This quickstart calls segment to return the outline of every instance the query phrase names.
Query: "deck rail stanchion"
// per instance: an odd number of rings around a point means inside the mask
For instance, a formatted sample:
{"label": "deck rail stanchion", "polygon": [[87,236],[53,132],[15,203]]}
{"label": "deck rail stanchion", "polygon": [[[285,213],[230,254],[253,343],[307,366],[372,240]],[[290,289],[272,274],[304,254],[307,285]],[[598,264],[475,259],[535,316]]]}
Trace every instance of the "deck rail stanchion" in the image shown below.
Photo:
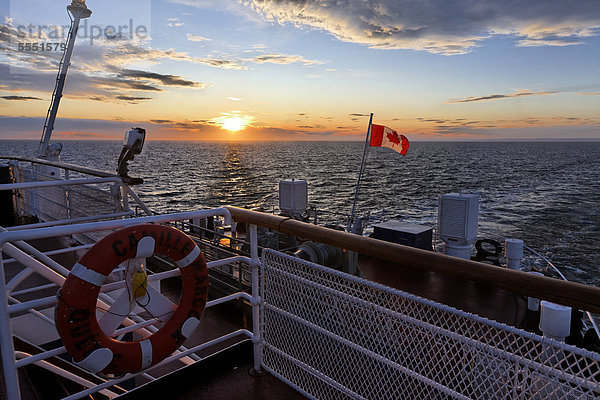
{"label": "deck rail stanchion", "polygon": [[261,341],[262,341],[260,318],[260,310],[261,298],[259,288],[259,271],[260,263],[258,249],[257,226],[253,224],[249,226],[251,258],[250,261],[252,288],[252,299],[251,303],[252,307],[253,333],[252,340],[254,348],[253,354],[254,358],[254,368],[257,372],[261,371],[262,365]]}
{"label": "deck rail stanchion", "polygon": [[[68,186],[65,186],[65,200],[67,216],[67,220],[72,218],[71,199],[70,192]],[[66,181],[70,180],[70,175],[68,170],[67,169],[63,169],[64,173],[64,178]]]}
{"label": "deck rail stanchion", "polygon": [[[10,323],[10,319],[8,311],[8,296],[5,277],[4,268],[2,257],[2,252],[0,251],[0,341],[3,371],[5,388],[8,400],[20,400],[20,393],[12,334]],[[2,249],[4,242],[0,239],[0,249]]]}

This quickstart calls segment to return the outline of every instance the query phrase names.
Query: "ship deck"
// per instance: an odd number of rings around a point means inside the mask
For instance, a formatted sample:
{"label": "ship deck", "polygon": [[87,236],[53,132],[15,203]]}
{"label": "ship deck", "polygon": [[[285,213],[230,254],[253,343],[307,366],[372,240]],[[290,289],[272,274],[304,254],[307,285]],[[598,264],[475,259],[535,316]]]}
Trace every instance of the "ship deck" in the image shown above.
{"label": "ship deck", "polygon": [[252,366],[252,346],[250,340],[246,340],[221,351],[202,361],[166,376],[150,384],[142,386],[117,398],[125,400],[132,400],[142,398],[174,398],[182,400],[202,399],[221,400],[286,400],[306,399],[304,396],[269,373],[265,372],[257,373]]}
{"label": "ship deck", "polygon": [[[303,395],[267,372],[256,373],[252,366],[252,348],[250,340],[244,340],[220,351],[202,361],[164,377],[158,381],[142,386],[119,397],[119,399],[135,399],[150,396],[175,398],[185,400],[189,399],[208,398],[215,400],[236,400],[305,399]],[[526,303],[523,297],[506,291],[468,281],[431,272],[417,270],[366,256],[359,256],[359,263],[363,277],[372,281],[459,309],[507,324],[514,325],[526,317]],[[244,313],[240,308],[234,310],[230,307],[226,309],[215,310],[204,317],[212,322],[202,325],[213,328],[202,334],[206,337],[218,336],[223,317]],[[241,324],[238,328],[246,327]]]}
{"label": "ship deck", "polygon": [[519,327],[528,316],[526,298],[520,295],[486,285],[431,271],[420,270],[366,256],[359,256],[359,267],[364,278],[397,289],[443,304],[499,322],[513,326]]}

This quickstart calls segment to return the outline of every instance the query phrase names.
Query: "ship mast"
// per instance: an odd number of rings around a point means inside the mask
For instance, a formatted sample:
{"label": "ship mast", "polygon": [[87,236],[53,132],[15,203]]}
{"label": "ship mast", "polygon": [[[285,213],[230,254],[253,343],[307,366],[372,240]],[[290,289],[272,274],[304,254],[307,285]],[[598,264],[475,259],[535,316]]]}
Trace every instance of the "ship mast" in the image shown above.
{"label": "ship mast", "polygon": [[48,110],[40,143],[39,156],[44,158],[48,157],[48,150],[49,144],[63,91],[67,73],[69,66],[79,26],[79,23],[82,18],[89,18],[92,12],[87,7],[84,0],[72,0],[72,4],[66,7],[72,17],[71,24],[67,39],[66,47],[59,65],[59,69],[54,90],[52,96],[50,108]]}

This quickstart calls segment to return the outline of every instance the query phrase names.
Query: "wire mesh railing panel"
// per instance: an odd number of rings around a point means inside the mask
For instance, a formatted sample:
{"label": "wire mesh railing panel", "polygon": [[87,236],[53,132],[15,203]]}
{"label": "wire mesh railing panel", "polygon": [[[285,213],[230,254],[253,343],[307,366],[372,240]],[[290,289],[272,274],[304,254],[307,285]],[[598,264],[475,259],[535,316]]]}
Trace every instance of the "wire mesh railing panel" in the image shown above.
{"label": "wire mesh railing panel", "polygon": [[570,346],[473,315],[371,282],[306,262],[272,250],[264,250],[262,258],[263,365],[269,370],[314,397],[321,399],[427,399],[432,398],[513,399],[594,399],[600,397],[600,355]]}
{"label": "wire mesh railing panel", "polygon": [[[18,191],[21,208],[21,212],[26,215],[36,216],[43,221],[66,219],[68,218],[67,205],[67,197],[64,188],[58,187],[40,187],[36,188],[24,189]],[[56,178],[37,173],[30,169],[22,169],[19,175],[20,182],[51,181],[57,180]]]}
{"label": "wire mesh railing panel", "polygon": [[[123,211],[117,186],[113,188],[112,183],[100,183],[102,184],[77,185],[44,187],[40,187],[18,190],[21,215],[29,215],[38,217],[42,221],[53,221],[107,214]],[[56,181],[57,179],[30,169],[20,168],[17,175],[20,182]]]}
{"label": "wire mesh railing panel", "polygon": [[105,184],[103,186],[83,185],[68,187],[67,192],[69,203],[71,218],[81,217],[90,215],[107,214],[123,211],[119,206],[119,193],[111,193],[111,187]]}

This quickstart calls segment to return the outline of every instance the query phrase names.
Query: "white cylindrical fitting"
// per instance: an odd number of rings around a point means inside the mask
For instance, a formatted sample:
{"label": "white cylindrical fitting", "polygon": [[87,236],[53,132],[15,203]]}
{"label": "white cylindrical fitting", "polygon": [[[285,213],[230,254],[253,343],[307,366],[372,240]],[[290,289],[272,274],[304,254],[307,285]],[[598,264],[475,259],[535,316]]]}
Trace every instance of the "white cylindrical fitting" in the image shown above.
{"label": "white cylindrical fitting", "polygon": [[[528,297],[527,300],[527,306],[529,310],[533,311],[537,311],[539,310],[540,300],[536,298]],[[528,273],[536,275],[543,276],[544,276],[543,273],[531,271]]]}
{"label": "white cylindrical fitting", "polygon": [[569,307],[557,304],[545,300],[541,302],[541,311],[539,328],[545,336],[562,341],[564,341],[566,337],[570,335],[571,308]]}
{"label": "white cylindrical fitting", "polygon": [[446,243],[445,246],[445,254],[451,256],[465,259],[469,260],[471,258],[471,254],[472,246],[470,245],[453,245]]}
{"label": "white cylindrical fitting", "polygon": [[513,269],[519,269],[521,261],[523,257],[524,242],[519,239],[513,239],[507,238],[505,241],[505,256],[507,260],[507,264],[508,268]]}

